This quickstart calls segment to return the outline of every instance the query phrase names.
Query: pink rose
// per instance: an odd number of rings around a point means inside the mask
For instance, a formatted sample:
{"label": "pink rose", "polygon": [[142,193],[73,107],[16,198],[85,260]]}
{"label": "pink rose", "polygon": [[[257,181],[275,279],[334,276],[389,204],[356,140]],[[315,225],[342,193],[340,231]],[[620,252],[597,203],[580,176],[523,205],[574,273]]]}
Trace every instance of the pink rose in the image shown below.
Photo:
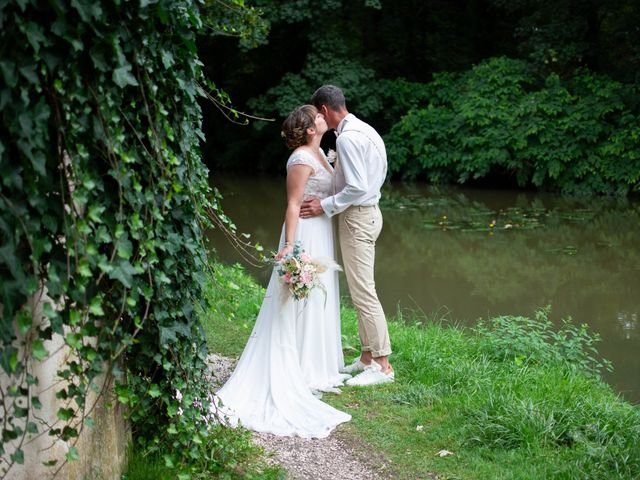
{"label": "pink rose", "polygon": [[283,277],[283,281],[286,283],[291,283],[292,274],[290,272],[286,272]]}
{"label": "pink rose", "polygon": [[312,282],[313,278],[312,274],[310,272],[304,271],[300,276],[300,280],[303,284],[308,285]]}
{"label": "pink rose", "polygon": [[308,254],[304,253],[303,252],[300,256],[300,260],[303,262],[307,263],[311,261],[311,259]]}

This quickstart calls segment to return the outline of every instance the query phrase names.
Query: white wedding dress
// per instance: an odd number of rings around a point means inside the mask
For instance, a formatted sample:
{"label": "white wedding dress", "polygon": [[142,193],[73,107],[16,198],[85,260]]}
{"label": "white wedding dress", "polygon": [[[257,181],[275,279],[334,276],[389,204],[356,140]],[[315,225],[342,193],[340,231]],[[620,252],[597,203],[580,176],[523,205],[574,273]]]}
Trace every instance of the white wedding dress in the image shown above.
{"label": "white wedding dress", "polygon": [[[233,374],[216,395],[217,405],[230,426],[241,425],[251,430],[285,436],[298,436],[308,438],[325,438],[339,424],[350,420],[350,415],[333,408],[313,395],[312,390],[330,390],[340,385],[350,376],[338,373],[344,365],[341,344],[338,275],[334,269],[319,274],[327,295],[319,288],[313,289],[306,300],[297,301],[293,299],[274,270],[271,276],[262,305],[252,332]],[[335,260],[332,220],[322,215],[308,219],[299,219],[295,239],[300,240],[307,254],[313,259],[320,258]],[[310,165],[314,171],[305,185],[304,195],[324,198],[332,194],[332,173],[307,151],[299,149],[290,156],[286,168],[298,164]],[[284,244],[284,226],[278,247]]]}

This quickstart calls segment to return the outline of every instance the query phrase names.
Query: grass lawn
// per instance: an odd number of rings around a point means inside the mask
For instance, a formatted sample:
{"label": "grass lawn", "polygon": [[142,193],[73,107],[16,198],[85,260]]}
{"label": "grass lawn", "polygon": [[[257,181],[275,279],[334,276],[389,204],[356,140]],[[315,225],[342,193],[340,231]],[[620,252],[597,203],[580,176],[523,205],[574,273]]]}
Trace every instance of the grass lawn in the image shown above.
{"label": "grass lawn", "polygon": [[[362,388],[344,387],[342,395],[325,395],[325,401],[353,415],[353,420],[343,427],[352,438],[362,438],[375,449],[382,452],[393,465],[398,478],[417,479],[434,472],[440,479],[640,479],[640,408],[623,401],[595,374],[598,362],[591,350],[593,339],[584,329],[568,326],[557,334],[541,311],[535,319],[504,317],[489,320],[477,330],[464,329],[423,318],[393,318],[389,324],[394,353],[391,358],[396,372],[396,383],[388,385]],[[211,351],[230,356],[241,354],[264,292],[241,268],[216,265],[216,277],[208,293],[214,309],[201,316]],[[357,354],[357,328],[354,310],[347,306],[342,309],[343,343],[348,362]],[[438,454],[442,449],[453,453],[442,457]]]}

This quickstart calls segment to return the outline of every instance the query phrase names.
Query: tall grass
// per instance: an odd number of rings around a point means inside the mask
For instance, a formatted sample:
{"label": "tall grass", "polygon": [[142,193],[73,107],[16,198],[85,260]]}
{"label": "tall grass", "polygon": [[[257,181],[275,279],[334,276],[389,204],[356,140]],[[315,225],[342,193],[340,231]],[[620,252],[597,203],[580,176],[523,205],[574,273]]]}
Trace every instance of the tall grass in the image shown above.
{"label": "tall grass", "polygon": [[215,262],[212,266],[212,275],[205,289],[205,294],[211,309],[200,313],[201,322],[205,333],[210,351],[227,356],[238,356],[242,351],[253,326],[264,295],[264,289],[239,265],[227,265]]}
{"label": "tall grass", "polygon": [[[398,380],[394,386],[374,393],[380,403],[375,408],[385,408],[393,416],[406,415],[406,421],[442,426],[425,432],[433,437],[423,443],[424,433],[418,434],[406,423],[397,429],[396,441],[403,445],[440,444],[442,448],[454,448],[468,456],[467,466],[437,460],[412,462],[416,472],[422,464],[460,474],[465,478],[486,478],[471,474],[469,470],[486,471],[489,478],[640,479],[640,409],[622,400],[598,377],[598,371],[610,365],[597,357],[594,347],[598,337],[568,322],[557,332],[546,318],[547,310],[540,310],[534,319],[518,317],[501,317],[487,321],[474,330],[464,329],[420,317],[404,318],[399,314],[389,325],[395,353],[391,356]],[[343,324],[348,341],[357,335],[357,327],[353,313],[346,308],[343,312]],[[355,429],[365,431],[371,422],[355,420]],[[345,406],[349,401],[340,400],[336,402]],[[404,465],[408,459],[400,457]],[[375,442],[375,435],[368,438]]]}
{"label": "tall grass", "polygon": [[128,453],[128,460],[126,472],[122,476],[122,480],[175,480],[175,471],[165,466],[163,460],[157,457],[151,457],[142,455],[134,449],[130,449]]}

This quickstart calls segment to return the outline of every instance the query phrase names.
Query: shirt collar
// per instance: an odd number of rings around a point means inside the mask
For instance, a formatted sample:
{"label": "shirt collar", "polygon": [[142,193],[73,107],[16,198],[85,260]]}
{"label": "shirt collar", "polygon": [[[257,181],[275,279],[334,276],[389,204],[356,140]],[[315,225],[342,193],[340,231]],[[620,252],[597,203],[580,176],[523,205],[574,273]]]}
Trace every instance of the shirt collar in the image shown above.
{"label": "shirt collar", "polygon": [[356,117],[352,114],[350,113],[344,117],[339,123],[335,131],[336,136],[338,136],[343,130],[346,124],[350,120]]}

